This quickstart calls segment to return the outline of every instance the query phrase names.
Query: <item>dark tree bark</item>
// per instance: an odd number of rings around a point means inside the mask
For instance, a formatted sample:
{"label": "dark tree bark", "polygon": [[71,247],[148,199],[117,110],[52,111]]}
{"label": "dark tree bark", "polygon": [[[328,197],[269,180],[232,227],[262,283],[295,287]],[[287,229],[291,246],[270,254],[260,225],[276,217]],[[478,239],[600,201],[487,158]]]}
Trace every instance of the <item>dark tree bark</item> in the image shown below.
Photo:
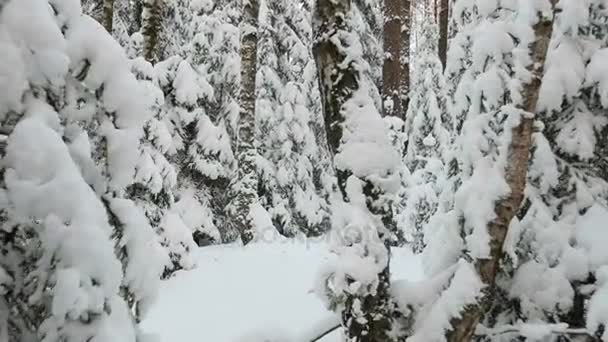
{"label": "dark tree bark", "polygon": [[130,10],[131,23],[129,25],[129,36],[140,30],[142,26],[142,22],[143,2],[145,0],[133,0],[130,4],[129,8]]}
{"label": "dark tree bark", "polygon": [[[476,304],[468,307],[463,311],[461,317],[452,321],[453,330],[449,332],[447,338],[447,342],[470,342],[477,325],[486,313],[492,301],[492,291],[495,286],[495,281],[503,254],[503,245],[512,219],[519,209],[524,196],[532,138],[534,118],[530,116],[522,116],[519,124],[512,129],[512,140],[510,144],[507,159],[505,174],[506,181],[511,190],[509,195],[497,203],[495,208],[496,218],[488,223],[488,232],[491,238],[490,245],[490,256],[486,259],[476,259],[475,268],[481,280],[486,286],[483,295]],[[532,81],[523,87],[522,92],[524,99],[522,108],[524,112],[535,114],[536,110],[546,57],[553,29],[553,19],[541,18],[534,28],[536,38],[531,47],[531,71],[533,75]],[[557,0],[551,0],[554,7]]]}
{"label": "dark tree bark", "polygon": [[157,47],[159,42],[161,27],[161,10],[162,0],[143,0],[142,21],[142,33],[144,38],[143,55],[146,60],[153,64],[158,61],[158,56]]}
{"label": "dark tree bark", "polygon": [[401,67],[400,78],[400,88],[399,93],[401,101],[401,107],[404,113],[402,118],[405,122],[405,116],[409,105],[410,79],[410,47],[411,25],[411,0],[404,0],[402,6],[402,13],[401,40],[401,50],[400,63]]}
{"label": "dark tree bark", "polygon": [[444,71],[446,67],[447,58],[448,38],[448,30],[449,8],[449,0],[441,0],[441,5],[439,11],[439,35],[438,50],[439,58],[442,64]]}
{"label": "dark tree bark", "polygon": [[401,73],[401,59],[402,41],[401,32],[403,11],[402,8],[402,0],[384,0],[384,27],[383,31],[384,51],[383,78],[382,88],[383,98],[383,115],[388,116],[397,116],[404,117],[400,99]]}
{"label": "dark tree bark", "polygon": [[113,24],[114,0],[103,0],[103,11],[102,24],[107,31],[108,33],[112,34],[113,32]]}
{"label": "dark tree bark", "polygon": [[258,26],[259,4],[258,0],[244,0],[243,9],[243,18],[241,30],[241,79],[240,102],[241,107],[238,124],[237,157],[238,161],[236,199],[236,213],[235,221],[237,230],[240,234],[243,244],[247,244],[254,238],[253,223],[249,214],[252,206],[255,202],[257,197],[257,172],[255,164],[256,150],[254,143],[255,117],[255,91],[257,67],[257,34]]}
{"label": "dark tree bark", "polygon": [[[355,61],[350,61],[343,46],[349,44],[344,38],[348,30],[345,20],[350,9],[350,0],[318,0],[314,15],[314,36],[315,40],[313,51],[318,70],[321,99],[329,148],[334,156],[341,148],[343,131],[342,126],[347,114],[343,109],[346,102],[351,99],[360,86],[361,75]],[[367,342],[394,342],[392,335],[394,306],[390,294],[390,273],[388,263],[378,275],[379,282],[375,294],[359,295],[350,294],[346,297],[342,314],[342,322],[348,341]],[[385,227],[393,220],[390,205],[382,206],[375,205],[385,193],[369,179],[360,179],[364,185],[363,191],[371,212],[381,217]],[[352,176],[352,170],[342,169],[337,171],[338,184],[343,197],[347,202],[346,183],[347,179]],[[385,243],[388,255],[390,255],[389,246]]]}

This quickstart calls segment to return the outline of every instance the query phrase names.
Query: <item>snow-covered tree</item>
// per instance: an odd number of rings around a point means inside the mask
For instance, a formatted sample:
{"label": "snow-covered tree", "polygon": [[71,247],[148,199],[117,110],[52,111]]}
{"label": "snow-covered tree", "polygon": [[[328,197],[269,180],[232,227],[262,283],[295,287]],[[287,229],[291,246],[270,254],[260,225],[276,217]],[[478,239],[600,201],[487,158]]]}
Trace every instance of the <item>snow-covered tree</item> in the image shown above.
{"label": "snow-covered tree", "polygon": [[327,190],[321,179],[315,185],[315,177],[327,177],[327,171],[321,163],[323,145],[319,146],[314,131],[315,120],[323,122],[318,115],[310,97],[317,89],[314,85],[316,72],[312,55],[309,47],[312,42],[312,29],[306,12],[301,12],[299,1],[272,0],[262,4],[260,19],[261,23],[258,59],[259,66],[257,86],[258,90],[256,110],[257,123],[256,127],[259,158],[258,167],[260,174],[259,191],[263,206],[267,209],[280,233],[287,236],[293,236],[297,234],[318,235],[327,230],[328,222]]}
{"label": "snow-covered tree", "polygon": [[166,136],[168,152],[171,153],[170,160],[177,170],[178,176],[178,200],[175,205],[175,209],[186,226],[199,244],[219,242],[221,237],[215,220],[218,214],[213,207],[215,194],[213,185],[224,186],[232,173],[234,158],[227,133],[222,126],[215,126],[210,119],[205,104],[213,102],[214,92],[210,85],[190,64],[187,60],[174,56],[155,65],[154,75],[156,83],[164,92],[163,121],[168,130]]}
{"label": "snow-covered tree", "polygon": [[168,261],[167,254],[143,212],[132,199],[128,188],[139,183],[148,187],[141,173],[150,175],[157,168],[145,163],[148,154],[141,142],[145,125],[152,113],[146,103],[146,94],[132,73],[123,51],[99,23],[81,13],[80,1],[50,0],[9,1],[2,7],[0,15],[3,51],[7,51],[0,61],[4,93],[0,106],[4,133],[8,135],[3,164],[1,251],[3,256],[0,266],[2,276],[1,323],[0,337],[10,333],[10,340],[32,340],[36,336],[43,341],[80,341],[93,339],[99,341],[134,341],[141,338],[135,322],[146,313],[154,301],[162,272]]}
{"label": "snow-covered tree", "polygon": [[406,181],[406,186],[400,195],[401,206],[397,215],[399,225],[405,232],[406,237],[413,245],[414,251],[421,252],[424,245],[423,239],[425,228],[437,208],[439,201],[438,197],[443,188],[444,166],[444,152],[450,142],[450,134],[449,129],[451,121],[447,114],[446,99],[444,93],[445,85],[443,80],[441,63],[437,55],[437,25],[428,17],[419,38],[415,70],[405,128],[408,141],[405,153],[405,164],[409,172]]}
{"label": "snow-covered tree", "polygon": [[159,42],[161,38],[162,31],[162,8],[164,5],[164,0],[143,0],[143,7],[141,17],[141,32],[143,39],[143,57],[149,62],[154,63],[160,60]]}
{"label": "snow-covered tree", "polygon": [[361,43],[363,59],[361,62],[363,66],[363,70],[362,77],[366,78],[365,82],[369,84],[368,90],[377,108],[382,108],[382,104],[381,91],[382,87],[384,58],[383,41],[383,23],[382,2],[373,0],[356,0],[352,2],[352,13],[348,22],[349,30],[357,35]]}
{"label": "snow-covered tree", "polygon": [[397,171],[398,157],[388,138],[388,131],[367,89],[368,85],[362,71],[366,67],[362,62],[362,46],[356,34],[349,30],[348,21],[353,19],[349,1],[333,1],[327,0],[318,2],[314,13],[315,33],[314,51],[319,75],[319,84],[328,137],[328,142],[334,158],[341,198],[335,198],[332,223],[334,233],[340,237],[334,247],[338,257],[336,267],[328,271],[324,277],[325,290],[333,309],[340,311],[347,341],[396,341],[394,326],[394,305],[390,293],[389,249],[388,241],[393,223],[392,208],[393,191],[398,183]]}
{"label": "snow-covered tree", "polygon": [[[480,2],[461,0],[456,2],[453,12],[459,28],[449,52],[448,73],[458,73],[456,91],[452,93],[455,105],[451,106],[455,118],[462,121],[462,131],[456,141],[455,158],[458,168],[455,175],[451,164],[446,170],[452,177],[445,188],[449,193],[456,189],[455,195],[449,196],[430,223],[434,230],[425,239],[430,243],[425,252],[428,273],[439,277],[450,276],[439,297],[422,307],[423,311],[417,319],[425,322],[423,328],[417,330],[411,338],[434,339],[452,341],[470,341],[474,334],[482,334],[481,340],[501,339],[491,331],[509,328],[499,319],[510,313],[511,307],[508,301],[501,300],[497,288],[501,283],[503,252],[508,243],[516,215],[524,196],[532,135],[542,74],[552,30],[554,13],[551,2],[519,3]],[[436,310],[449,311],[441,318],[432,315]],[[481,329],[479,323],[490,325],[488,331]]]}
{"label": "snow-covered tree", "polygon": [[[201,145],[190,152],[191,158],[204,162],[192,170],[198,179],[190,182],[196,189],[205,188],[209,195],[208,199],[209,207],[213,214],[212,219],[214,223],[220,230],[222,241],[232,241],[239,237],[235,226],[228,220],[235,207],[231,203],[232,191],[226,191],[234,177],[236,141],[236,126],[240,107],[238,103],[240,80],[240,49],[238,21],[242,10],[232,2],[223,2],[193,1],[189,7],[197,13],[192,21],[194,37],[187,51],[186,59],[207,85],[202,88],[213,90],[205,101],[199,102],[199,107],[204,111],[206,118],[200,125],[202,129],[197,132]],[[207,161],[211,161],[212,168],[205,167]]]}
{"label": "snow-covered tree", "polygon": [[[168,252],[171,263],[165,266],[164,277],[178,269],[190,269],[193,265],[189,254],[194,247],[193,235],[208,227],[191,226],[182,211],[183,197],[177,186],[177,171],[172,162],[177,159],[179,140],[172,137],[178,134],[171,119],[175,119],[175,114],[165,102],[175,100],[170,95],[166,99],[161,86],[160,77],[167,77],[162,64],[155,68],[141,57],[132,60],[132,71],[136,75],[148,101],[148,108],[154,115],[144,123],[144,135],[141,141],[140,159],[136,168],[135,183],[127,188],[127,193],[144,212],[150,224],[160,237],[161,243]],[[209,235],[217,238],[217,231],[211,227]],[[205,211],[201,210],[199,215],[206,215]],[[176,202],[176,196],[181,200]]]}
{"label": "snow-covered tree", "polygon": [[383,5],[384,23],[383,27],[384,57],[382,86],[383,106],[383,115],[390,115],[403,117],[403,112],[400,92],[402,83],[401,76],[402,69],[401,62],[401,52],[404,50],[402,44],[409,44],[409,41],[403,41],[402,36],[403,18],[406,13],[403,8],[405,4],[400,0],[385,0]]}
{"label": "snow-covered tree", "polygon": [[[506,323],[517,324],[518,320],[529,321],[560,322],[572,329],[580,329],[581,341],[596,336],[600,340],[606,339],[606,306],[601,304],[606,293],[605,266],[606,259],[597,254],[599,246],[607,243],[602,233],[606,216],[606,202],[608,191],[605,163],[601,161],[606,147],[603,137],[607,123],[606,79],[608,71],[604,65],[608,43],[608,18],[603,1],[578,2],[563,0],[558,5],[561,11],[557,16],[541,89],[538,109],[543,125],[533,136],[533,149],[524,203],[518,214],[519,219],[511,226],[511,244],[507,245],[509,270],[514,274],[512,280],[504,282],[503,295],[519,305]],[[574,339],[567,331],[564,336]],[[539,296],[540,292],[553,295]]]}
{"label": "snow-covered tree", "polygon": [[255,144],[255,116],[257,61],[259,0],[249,0],[243,2],[243,9],[242,20],[240,29],[241,41],[240,55],[241,59],[241,82],[239,96],[240,111],[237,126],[237,158],[238,164],[236,176],[232,185],[234,209],[232,221],[240,235],[243,244],[247,244],[255,238],[254,218],[251,216],[255,206],[260,204],[257,196],[258,174],[256,165],[257,151]]}

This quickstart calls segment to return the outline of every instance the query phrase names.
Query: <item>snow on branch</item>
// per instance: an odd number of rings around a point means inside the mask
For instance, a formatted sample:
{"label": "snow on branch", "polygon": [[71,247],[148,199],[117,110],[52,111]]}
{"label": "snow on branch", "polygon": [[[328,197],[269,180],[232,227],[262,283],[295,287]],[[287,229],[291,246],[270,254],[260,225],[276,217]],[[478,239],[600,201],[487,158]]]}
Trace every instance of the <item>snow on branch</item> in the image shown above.
{"label": "snow on branch", "polygon": [[601,341],[592,333],[584,328],[571,328],[565,323],[550,324],[536,323],[520,323],[515,325],[505,325],[495,328],[489,328],[479,325],[476,330],[475,335],[480,336],[494,337],[499,335],[512,334],[524,337],[529,340],[541,340],[552,335],[573,336],[586,336],[592,341]]}

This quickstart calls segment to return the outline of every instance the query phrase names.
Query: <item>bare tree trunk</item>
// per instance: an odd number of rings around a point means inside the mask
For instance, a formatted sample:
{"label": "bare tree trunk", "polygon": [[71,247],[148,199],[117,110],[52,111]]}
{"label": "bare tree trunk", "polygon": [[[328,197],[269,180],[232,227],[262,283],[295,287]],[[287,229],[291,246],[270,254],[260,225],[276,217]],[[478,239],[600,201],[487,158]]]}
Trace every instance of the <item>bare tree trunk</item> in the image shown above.
{"label": "bare tree trunk", "polygon": [[[318,0],[315,10],[314,44],[313,51],[318,70],[321,99],[329,148],[334,156],[340,149],[343,135],[342,124],[345,120],[344,105],[360,87],[361,76],[355,61],[350,61],[341,42],[344,34],[348,29],[345,20],[350,10],[350,0]],[[392,342],[393,314],[394,307],[390,295],[390,272],[388,263],[378,275],[379,282],[375,293],[364,295],[349,294],[345,300],[342,316],[342,323],[348,341],[367,342]],[[371,180],[359,178],[364,184],[363,188],[370,211],[381,218],[386,227],[393,218],[389,206],[374,206],[383,193]],[[347,202],[346,181],[352,174],[352,169],[337,170],[338,185],[343,196]],[[390,249],[385,242],[389,257]]]}
{"label": "bare tree trunk", "polygon": [[401,100],[401,107],[403,110],[403,114],[402,118],[404,121],[409,104],[410,80],[410,46],[411,24],[411,0],[404,0],[402,6],[402,13],[401,40],[402,42],[401,47],[400,66],[401,64],[400,81],[400,88],[399,93]]}
{"label": "bare tree trunk", "polygon": [[113,30],[113,20],[114,4],[114,0],[103,0],[103,11],[102,24],[107,31],[108,33],[112,34]]}
{"label": "bare tree trunk", "polygon": [[241,79],[240,102],[241,107],[238,125],[237,157],[238,161],[236,199],[236,227],[240,234],[243,244],[247,244],[254,238],[253,223],[249,214],[256,200],[258,179],[255,163],[256,149],[254,144],[255,114],[255,93],[257,66],[257,39],[259,7],[259,0],[244,0],[241,33]]}
{"label": "bare tree trunk", "polygon": [[142,33],[144,38],[143,55],[146,60],[153,64],[157,62],[158,54],[157,48],[159,40],[161,28],[161,10],[162,0],[143,0],[142,21]]}
{"label": "bare tree trunk", "polygon": [[439,10],[439,35],[438,50],[439,58],[442,64],[444,71],[446,67],[447,58],[448,38],[448,31],[449,9],[449,0],[441,0],[441,6]]}
{"label": "bare tree trunk", "polygon": [[[491,238],[489,259],[476,259],[475,266],[476,270],[482,282],[487,286],[482,297],[477,303],[466,308],[462,313],[461,317],[452,321],[453,330],[449,332],[447,338],[448,342],[469,342],[474,333],[477,325],[489,308],[492,298],[492,293],[499,268],[500,261],[503,256],[503,246],[511,221],[521,205],[524,196],[531,145],[534,118],[530,116],[522,116],[520,123],[512,129],[512,140],[510,144],[507,159],[505,174],[506,181],[511,190],[509,195],[497,203],[495,210],[496,218],[488,223],[488,232]],[[531,47],[531,71],[533,75],[532,81],[524,86],[522,90],[524,101],[522,110],[528,113],[534,114],[536,110],[546,57],[553,29],[553,19],[541,18],[534,28],[536,38]],[[551,0],[554,7],[557,0]]]}
{"label": "bare tree trunk", "polygon": [[383,31],[384,47],[383,82],[382,90],[383,94],[383,116],[404,116],[401,104],[399,91],[401,82],[401,61],[402,39],[401,35],[402,17],[403,13],[402,8],[402,0],[384,0],[384,27]]}

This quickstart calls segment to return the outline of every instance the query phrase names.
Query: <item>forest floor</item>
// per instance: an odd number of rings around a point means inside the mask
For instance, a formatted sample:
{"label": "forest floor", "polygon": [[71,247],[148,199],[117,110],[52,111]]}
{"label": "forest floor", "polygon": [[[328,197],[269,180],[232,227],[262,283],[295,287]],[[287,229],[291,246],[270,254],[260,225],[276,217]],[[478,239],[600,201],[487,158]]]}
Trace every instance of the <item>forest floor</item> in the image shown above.
{"label": "forest floor", "polygon": [[[336,316],[327,310],[323,302],[314,292],[321,270],[335,258],[329,251],[327,243],[317,241],[312,243],[297,242],[292,240],[270,243],[256,243],[246,246],[228,245],[204,247],[194,252],[197,267],[189,271],[181,271],[162,284],[158,301],[142,325],[144,332],[158,334],[161,342],[243,342],[264,341],[267,335],[285,341],[297,341],[320,323]],[[419,280],[423,273],[419,257],[413,255],[408,248],[394,249],[391,268],[395,279]],[[325,342],[338,342],[340,332],[334,332],[321,341]]]}

